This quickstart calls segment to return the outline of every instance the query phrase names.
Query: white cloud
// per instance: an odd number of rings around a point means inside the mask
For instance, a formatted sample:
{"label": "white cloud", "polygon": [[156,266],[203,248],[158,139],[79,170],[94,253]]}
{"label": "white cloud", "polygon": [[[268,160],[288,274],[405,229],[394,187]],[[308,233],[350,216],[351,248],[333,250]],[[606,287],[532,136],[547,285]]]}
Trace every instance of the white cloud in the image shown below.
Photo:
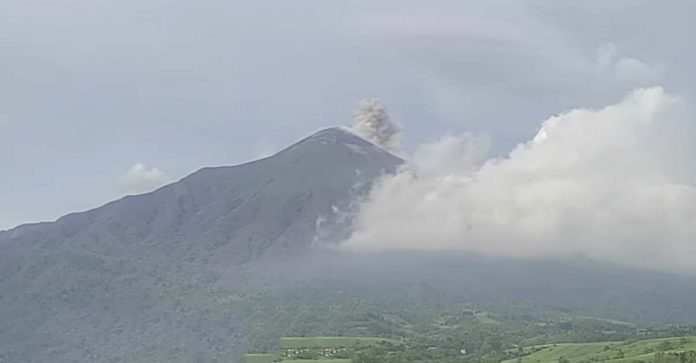
{"label": "white cloud", "polygon": [[660,72],[657,68],[653,67],[638,59],[624,56],[620,56],[616,46],[612,43],[606,43],[599,46],[597,50],[597,65],[600,71],[607,71],[619,81],[632,82],[653,82],[660,79]]}
{"label": "white cloud", "polygon": [[[454,147],[457,143],[452,136],[445,137],[439,144],[426,145],[420,152],[426,160],[433,156],[451,160],[452,153],[437,151],[459,149],[474,156],[463,156],[460,168],[448,160],[441,165],[431,162],[428,173],[419,173],[411,169],[385,179],[373,190],[370,200],[362,206],[357,223],[357,231],[346,243],[347,248],[368,249],[462,249],[485,253],[527,257],[578,255],[630,265],[670,270],[696,272],[696,177],[695,128],[681,99],[668,95],[660,88],[638,89],[617,104],[598,110],[577,109],[545,120],[533,140],[516,147],[507,157],[488,161],[471,171],[480,154],[480,148]],[[465,136],[462,141],[463,145],[471,144]]]}
{"label": "white cloud", "polygon": [[459,172],[457,173],[473,173],[486,159],[490,146],[490,140],[486,137],[482,135],[475,135],[468,133],[458,135],[453,135],[449,134],[445,136],[437,142],[423,144],[415,152],[412,160],[413,164],[421,175],[428,175]]}
{"label": "white cloud", "polygon": [[645,63],[637,59],[632,58],[622,57],[616,62],[615,69],[616,75],[619,79],[628,81],[635,80],[653,81],[659,78],[659,71],[651,67]]}
{"label": "white cloud", "polygon": [[121,182],[123,189],[129,193],[143,193],[153,190],[169,181],[167,175],[155,167],[151,167],[142,163],[135,163],[121,178]]}
{"label": "white cloud", "polygon": [[351,131],[380,146],[388,150],[398,152],[401,145],[401,126],[397,123],[390,119],[386,109],[378,98],[361,99],[357,104],[352,125]]}

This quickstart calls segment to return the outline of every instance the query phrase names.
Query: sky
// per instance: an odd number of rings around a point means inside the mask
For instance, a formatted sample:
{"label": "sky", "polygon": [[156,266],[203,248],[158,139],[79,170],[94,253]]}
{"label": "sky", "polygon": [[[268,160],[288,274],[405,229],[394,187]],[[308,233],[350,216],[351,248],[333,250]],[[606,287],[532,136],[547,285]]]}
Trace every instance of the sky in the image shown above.
{"label": "sky", "polygon": [[[679,99],[679,114],[694,102],[696,51],[691,48],[696,3],[689,1],[463,1],[458,0],[408,1],[284,1],[44,0],[3,0],[0,9],[0,229],[28,222],[51,220],[69,212],[89,209],[126,194],[145,192],[209,165],[231,165],[265,156],[321,128],[350,123],[358,100],[377,97],[400,125],[402,153],[421,159],[421,168],[434,168],[440,176],[451,165],[445,160],[432,161],[432,155],[441,155],[443,139],[467,152],[466,165],[480,165],[469,153],[479,149],[461,141],[485,144],[486,158],[502,157],[535,139],[549,118],[576,109],[591,109],[590,120],[609,105],[625,105],[633,96],[638,104]],[[680,124],[689,133],[690,118]],[[684,143],[682,153],[693,152]]]}

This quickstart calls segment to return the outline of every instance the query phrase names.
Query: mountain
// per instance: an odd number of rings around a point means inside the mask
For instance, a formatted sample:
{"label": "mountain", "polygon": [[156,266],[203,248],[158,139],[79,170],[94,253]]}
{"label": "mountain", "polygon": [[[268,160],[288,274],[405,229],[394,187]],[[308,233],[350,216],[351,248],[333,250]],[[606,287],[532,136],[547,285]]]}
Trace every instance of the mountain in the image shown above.
{"label": "mountain", "polygon": [[[665,322],[696,323],[696,282],[694,278],[612,267],[588,261],[521,260],[480,256],[462,252],[399,252],[363,254],[313,246],[337,243],[351,231],[351,211],[376,178],[395,171],[404,161],[343,129],[333,128],[319,132],[270,157],[238,166],[206,168],[150,193],[126,197],[92,210],[68,215],[54,222],[25,225],[0,233],[0,362],[237,362],[245,351],[273,350],[279,338],[286,335],[356,335],[422,338],[438,341],[467,342],[467,351],[503,339],[518,344],[523,336],[533,345],[555,339],[625,339],[643,326],[601,320],[586,321],[585,315],[659,325]],[[572,329],[557,330],[558,319],[572,321]],[[497,310],[498,315],[480,314],[480,310]]]}
{"label": "mountain", "polygon": [[[334,244],[350,231],[350,212],[355,202],[369,189],[370,183],[384,173],[394,172],[403,161],[362,138],[340,128],[330,128],[319,132],[267,158],[236,166],[204,168],[180,180],[147,194],[128,196],[92,210],[67,215],[53,222],[25,225],[0,233],[0,362],[147,361],[200,361],[199,354],[208,357],[211,352],[225,361],[242,351],[248,329],[249,292],[264,286],[263,282],[253,283],[241,277],[240,272],[249,262],[267,259],[283,260],[301,254],[315,244]],[[223,291],[217,286],[222,282],[232,287]]]}
{"label": "mountain", "polygon": [[332,243],[345,236],[349,222],[348,212],[353,201],[368,190],[370,182],[384,173],[394,172],[403,161],[365,140],[341,128],[330,128],[317,133],[268,158],[236,166],[204,168],[180,180],[148,194],[129,196],[89,211],[67,215],[54,222],[23,226],[1,234],[0,240],[6,249],[9,244],[21,249],[54,250],[60,248],[83,249],[91,253],[114,257],[122,257],[134,253],[163,254],[171,258],[214,258],[225,262],[242,263],[262,256],[294,253],[314,243]]}

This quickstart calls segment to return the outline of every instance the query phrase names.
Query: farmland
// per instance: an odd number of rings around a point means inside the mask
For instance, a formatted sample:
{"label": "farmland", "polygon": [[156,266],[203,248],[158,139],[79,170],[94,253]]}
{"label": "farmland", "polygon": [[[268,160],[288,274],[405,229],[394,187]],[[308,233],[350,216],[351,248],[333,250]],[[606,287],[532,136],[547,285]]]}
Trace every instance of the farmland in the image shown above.
{"label": "farmland", "polygon": [[245,362],[248,363],[272,363],[279,360],[279,355],[277,354],[246,354],[245,357]]}
{"label": "farmland", "polygon": [[[405,362],[414,361],[425,362],[455,362],[464,359],[466,353],[433,346],[423,345],[416,341],[402,341],[390,339],[365,337],[320,337],[281,337],[281,352],[273,354],[246,354],[245,363],[334,363]],[[696,336],[668,338],[580,343],[543,344],[523,347],[506,352],[507,360],[496,359],[492,356],[482,356],[484,362],[523,363],[654,363],[693,363],[696,356]]]}
{"label": "farmland", "polygon": [[636,362],[654,362],[656,352],[673,353],[696,350],[696,336],[640,340],[631,340],[619,342],[573,343],[557,344],[523,348],[525,355],[519,358],[508,360],[504,363],[552,363],[563,362],[572,363],[595,362],[625,363]]}
{"label": "farmland", "polygon": [[268,354],[245,354],[245,363],[268,363],[281,362],[304,363],[352,363],[351,357],[358,350],[372,346],[379,345],[383,343],[398,343],[395,341],[383,338],[369,337],[339,337],[319,336],[315,337],[281,337],[281,352]]}
{"label": "farmland", "polygon": [[363,337],[283,337],[281,340],[281,345],[282,349],[317,348],[335,348],[339,347],[348,348],[352,348],[358,346],[364,346],[392,340],[383,338]]}

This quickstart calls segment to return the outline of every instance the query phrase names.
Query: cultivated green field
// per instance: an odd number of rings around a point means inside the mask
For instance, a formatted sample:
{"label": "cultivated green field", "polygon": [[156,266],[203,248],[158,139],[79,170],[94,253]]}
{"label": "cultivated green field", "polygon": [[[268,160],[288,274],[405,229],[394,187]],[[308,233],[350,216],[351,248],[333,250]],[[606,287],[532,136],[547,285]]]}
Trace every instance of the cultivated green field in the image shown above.
{"label": "cultivated green field", "polygon": [[245,363],[273,363],[279,359],[279,355],[277,354],[245,354],[244,359]]}
{"label": "cultivated green field", "polygon": [[349,359],[325,359],[309,360],[299,359],[296,359],[292,360],[285,360],[282,362],[295,363],[351,363],[353,362]]}
{"label": "cultivated green field", "polygon": [[[527,347],[523,350],[531,354],[521,357],[521,363],[558,363],[561,358],[567,359],[570,363],[591,362],[629,363],[636,362],[654,362],[654,353],[659,351],[668,352],[678,352],[692,350],[696,350],[696,335],[687,337],[639,340],[620,342],[576,343],[557,344],[538,347]],[[503,363],[516,363],[518,359],[512,359]]]}
{"label": "cultivated green field", "polygon": [[[337,351],[326,353],[325,349],[331,350],[334,348],[346,348],[337,350],[341,352],[351,351],[356,348],[363,348],[373,346],[382,342],[396,342],[396,341],[383,338],[367,337],[338,337],[318,336],[316,337],[285,337],[281,338],[281,343],[282,353],[274,354],[245,354],[245,363],[272,363],[280,361],[291,363],[352,363],[350,359],[331,358]],[[305,359],[309,357],[317,358],[315,359]]]}
{"label": "cultivated green field", "polygon": [[361,337],[283,337],[281,340],[281,348],[284,349],[311,348],[335,348],[342,347],[349,348],[362,345],[363,346],[375,344],[382,342],[393,341],[385,338]]}

